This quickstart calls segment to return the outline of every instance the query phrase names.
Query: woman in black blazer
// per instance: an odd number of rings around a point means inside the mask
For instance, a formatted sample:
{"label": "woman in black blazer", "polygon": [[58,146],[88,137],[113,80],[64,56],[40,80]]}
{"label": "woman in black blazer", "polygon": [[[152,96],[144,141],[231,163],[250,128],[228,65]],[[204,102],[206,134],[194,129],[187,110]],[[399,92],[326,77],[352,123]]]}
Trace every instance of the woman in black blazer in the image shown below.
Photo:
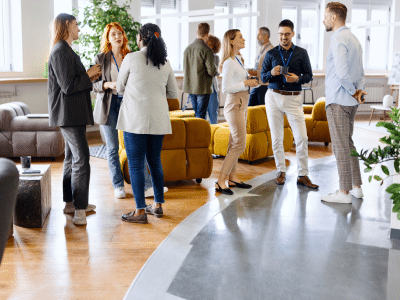
{"label": "woman in black blazer", "polygon": [[65,153],[63,179],[63,199],[66,204],[63,213],[75,213],[73,223],[77,225],[86,225],[86,211],[93,211],[96,206],[88,204],[88,196],[90,175],[89,150],[86,135],[86,125],[94,125],[91,105],[90,92],[92,88],[92,83],[101,73],[100,65],[96,65],[86,71],[78,55],[72,50],[71,43],[79,38],[79,30],[77,22],[74,16],[62,13],[55,18],[53,24],[51,50],[48,66],[49,70],[48,85],[48,98],[50,122],[50,126],[60,126],[65,142]]}

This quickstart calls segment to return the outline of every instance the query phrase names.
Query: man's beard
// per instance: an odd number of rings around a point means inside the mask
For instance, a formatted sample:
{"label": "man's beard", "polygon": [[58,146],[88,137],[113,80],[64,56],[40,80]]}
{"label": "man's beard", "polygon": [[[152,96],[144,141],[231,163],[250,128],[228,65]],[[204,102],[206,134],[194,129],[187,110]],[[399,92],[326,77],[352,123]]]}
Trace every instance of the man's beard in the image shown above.
{"label": "man's beard", "polygon": [[331,26],[325,26],[326,28],[327,33],[328,32],[332,31],[333,27]]}
{"label": "man's beard", "polygon": [[261,46],[263,45],[263,41],[257,40],[258,45]]}

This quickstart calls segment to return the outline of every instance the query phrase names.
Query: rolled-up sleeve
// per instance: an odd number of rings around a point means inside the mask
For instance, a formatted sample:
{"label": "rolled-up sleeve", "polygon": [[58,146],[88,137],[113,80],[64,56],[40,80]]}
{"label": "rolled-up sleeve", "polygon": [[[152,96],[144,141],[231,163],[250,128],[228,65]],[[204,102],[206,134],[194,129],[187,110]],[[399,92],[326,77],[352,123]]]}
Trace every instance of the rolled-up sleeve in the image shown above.
{"label": "rolled-up sleeve", "polygon": [[332,43],[332,52],[334,61],[335,69],[336,76],[338,77],[340,83],[343,87],[350,95],[354,95],[356,93],[356,89],[351,79],[349,72],[347,48],[344,44],[335,39],[331,41]]}

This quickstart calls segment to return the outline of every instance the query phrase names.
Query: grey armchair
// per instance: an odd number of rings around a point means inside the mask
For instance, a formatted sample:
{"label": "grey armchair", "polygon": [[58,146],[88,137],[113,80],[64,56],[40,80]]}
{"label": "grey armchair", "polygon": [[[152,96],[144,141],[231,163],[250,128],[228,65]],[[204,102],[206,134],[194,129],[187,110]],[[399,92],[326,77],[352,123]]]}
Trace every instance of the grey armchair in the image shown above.
{"label": "grey armchair", "polygon": [[0,105],[0,157],[18,157],[22,156],[43,157],[57,157],[64,153],[64,141],[59,127],[49,126],[49,118],[29,118],[25,115],[31,114],[27,104],[20,102],[11,102]]}
{"label": "grey armchair", "polygon": [[4,158],[0,158],[0,264],[2,259],[6,243],[9,236],[10,228],[12,221],[12,217],[17,195],[18,188],[19,182],[19,174],[17,169],[15,165],[11,160]]}

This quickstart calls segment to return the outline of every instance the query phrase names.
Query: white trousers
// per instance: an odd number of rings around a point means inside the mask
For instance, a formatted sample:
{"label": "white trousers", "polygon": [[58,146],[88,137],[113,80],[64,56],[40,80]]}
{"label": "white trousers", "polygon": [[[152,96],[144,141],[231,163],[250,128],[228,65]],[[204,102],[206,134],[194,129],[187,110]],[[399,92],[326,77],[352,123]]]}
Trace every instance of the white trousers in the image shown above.
{"label": "white trousers", "polygon": [[283,144],[284,136],[284,115],[286,115],[292,130],[296,146],[297,166],[299,176],[303,176],[308,175],[308,139],[302,103],[301,95],[289,96],[279,94],[268,89],[265,99],[265,104],[269,126],[271,131],[272,145],[276,166],[279,172],[286,172],[285,156]]}

